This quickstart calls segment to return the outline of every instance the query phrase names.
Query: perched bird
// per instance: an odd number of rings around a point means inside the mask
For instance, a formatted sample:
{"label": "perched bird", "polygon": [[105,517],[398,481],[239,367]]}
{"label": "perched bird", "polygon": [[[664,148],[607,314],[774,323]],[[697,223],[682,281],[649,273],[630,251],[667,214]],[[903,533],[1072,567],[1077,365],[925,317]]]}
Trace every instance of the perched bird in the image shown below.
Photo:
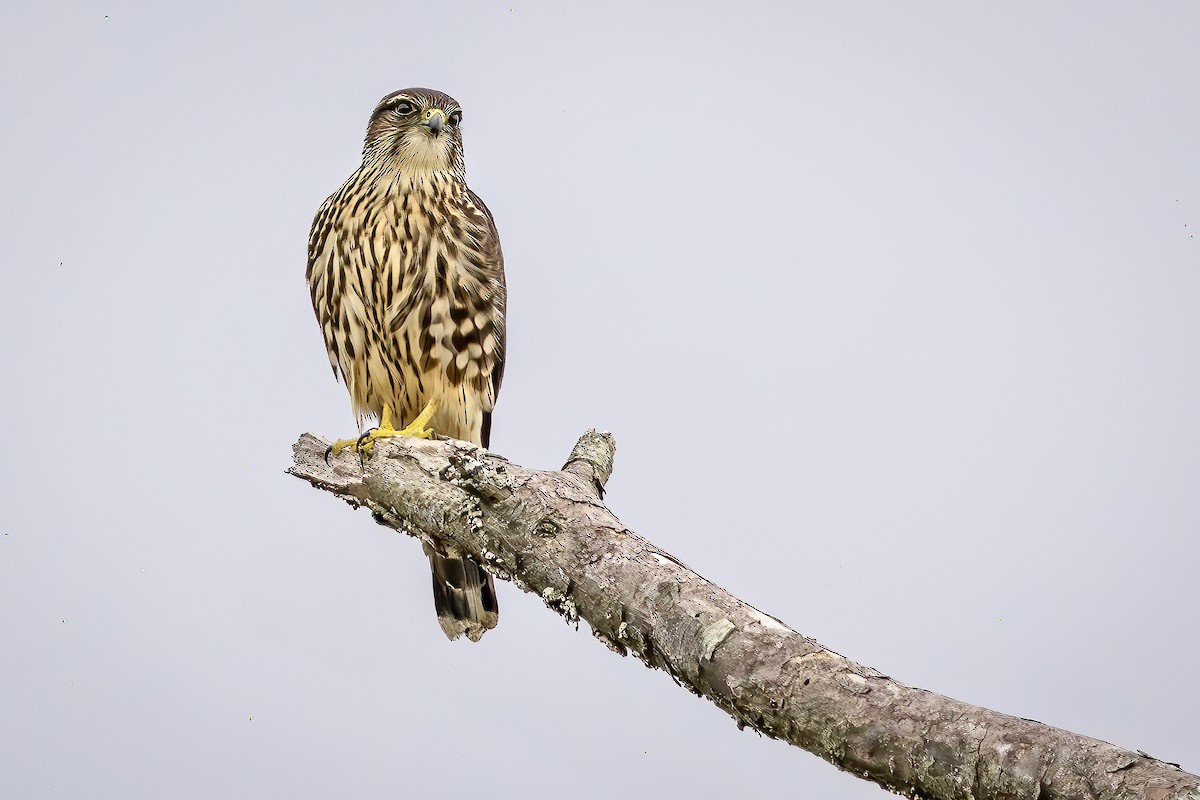
{"label": "perched bird", "polygon": [[[461,134],[462,111],[457,101],[440,91],[412,87],[383,97],[369,119],[361,166],[319,207],[309,236],[307,276],[312,300],[334,373],[345,382],[360,428],[368,417],[378,417],[380,425],[357,438],[335,442],[335,452],[349,446],[368,452],[377,439],[399,435],[428,437],[431,431],[488,447],[491,419],[504,368],[506,292],[502,254],[493,216],[466,184]],[[492,577],[470,558],[447,547],[426,545],[433,573],[434,600],[439,623],[449,639],[465,635],[474,642],[498,623],[498,609]]]}

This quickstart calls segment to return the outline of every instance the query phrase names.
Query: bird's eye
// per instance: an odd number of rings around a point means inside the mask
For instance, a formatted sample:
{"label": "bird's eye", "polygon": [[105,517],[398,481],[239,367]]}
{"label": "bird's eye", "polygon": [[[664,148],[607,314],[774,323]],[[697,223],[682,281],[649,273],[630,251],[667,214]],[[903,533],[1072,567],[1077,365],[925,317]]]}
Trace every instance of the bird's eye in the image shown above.
{"label": "bird's eye", "polygon": [[462,111],[455,111],[449,116],[448,121],[451,126],[456,127],[461,123],[462,117]]}
{"label": "bird's eye", "polygon": [[393,108],[396,112],[402,115],[409,115],[414,111],[414,107],[412,103],[406,100],[402,100],[394,105]]}

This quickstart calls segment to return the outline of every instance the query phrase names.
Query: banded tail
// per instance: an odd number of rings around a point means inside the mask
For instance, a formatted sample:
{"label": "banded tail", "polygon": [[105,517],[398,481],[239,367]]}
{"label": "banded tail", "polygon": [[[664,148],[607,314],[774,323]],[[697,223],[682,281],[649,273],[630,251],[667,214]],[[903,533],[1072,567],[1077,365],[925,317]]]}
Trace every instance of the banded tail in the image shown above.
{"label": "banded tail", "polygon": [[498,623],[498,606],[493,578],[472,559],[466,556],[437,552],[426,544],[425,550],[430,559],[435,609],[439,624],[448,638],[454,640],[465,634],[470,641],[477,641]]}

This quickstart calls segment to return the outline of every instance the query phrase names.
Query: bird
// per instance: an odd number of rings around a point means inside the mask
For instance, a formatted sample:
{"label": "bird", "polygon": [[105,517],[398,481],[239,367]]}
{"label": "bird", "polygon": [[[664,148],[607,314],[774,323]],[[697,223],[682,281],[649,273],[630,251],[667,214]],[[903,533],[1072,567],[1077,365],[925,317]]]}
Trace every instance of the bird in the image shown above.
{"label": "bird", "polygon": [[[310,231],[306,275],[313,306],[334,374],[345,384],[359,428],[370,418],[379,424],[359,437],[334,442],[333,453],[351,447],[367,457],[377,440],[394,436],[430,437],[433,432],[487,448],[490,443],[492,416],[504,372],[507,293],[502,252],[493,214],[466,183],[460,103],[442,91],[411,87],[387,95],[375,106],[368,123],[360,166],[318,209]],[[476,561],[447,543],[425,544],[432,571],[435,611],[443,632],[452,640],[464,635],[475,642],[497,624],[499,614],[493,578]]]}

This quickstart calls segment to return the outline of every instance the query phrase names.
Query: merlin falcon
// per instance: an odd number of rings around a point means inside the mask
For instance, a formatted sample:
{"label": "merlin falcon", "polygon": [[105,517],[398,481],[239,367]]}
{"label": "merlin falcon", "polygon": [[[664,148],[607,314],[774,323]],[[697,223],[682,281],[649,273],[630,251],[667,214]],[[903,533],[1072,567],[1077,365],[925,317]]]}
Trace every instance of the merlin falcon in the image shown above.
{"label": "merlin falcon", "polygon": [[[401,435],[428,438],[432,432],[488,447],[491,419],[504,368],[506,291],[501,248],[492,214],[466,184],[461,134],[462,111],[457,101],[442,92],[412,87],[383,97],[369,119],[361,166],[319,207],[309,237],[307,276],[313,304],[334,373],[345,383],[360,429],[367,418],[377,418],[380,424],[359,437],[334,443],[334,452],[350,446],[367,455],[377,439]],[[425,545],[433,573],[433,592],[439,624],[451,640],[464,634],[474,642],[498,623],[498,609],[492,577],[473,560],[445,545]]]}

